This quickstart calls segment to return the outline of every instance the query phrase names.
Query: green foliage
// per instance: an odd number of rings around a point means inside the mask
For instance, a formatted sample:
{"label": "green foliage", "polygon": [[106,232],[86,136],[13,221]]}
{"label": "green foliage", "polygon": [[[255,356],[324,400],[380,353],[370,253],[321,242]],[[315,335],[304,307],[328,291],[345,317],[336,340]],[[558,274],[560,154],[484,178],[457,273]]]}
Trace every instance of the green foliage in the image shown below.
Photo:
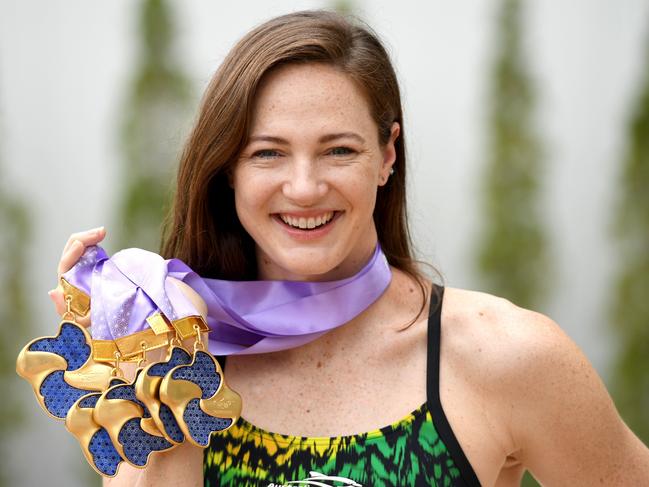
{"label": "green foliage", "polygon": [[172,14],[165,0],[144,0],[141,5],[140,20],[140,46],[139,63],[131,85],[125,106],[126,113],[121,135],[125,158],[122,182],[122,197],[119,210],[119,219],[114,228],[115,244],[118,249],[135,246],[158,252],[162,221],[171,199],[172,183],[180,146],[189,118],[193,91],[189,82],[175,60],[173,48],[174,27]]}
{"label": "green foliage", "polygon": [[[32,318],[28,301],[28,285],[25,271],[28,267],[26,242],[30,242],[31,232],[30,215],[25,205],[16,195],[10,194],[7,188],[2,183],[4,178],[0,177],[0,249],[0,324],[0,390],[6,391],[0,405],[0,430],[6,434],[17,427],[23,422],[21,398],[19,394],[6,392],[24,390],[24,385],[15,372],[16,360],[19,350],[31,338]],[[0,464],[0,486],[8,485],[6,475],[8,468],[4,463],[7,457],[6,450],[10,444],[6,442],[0,447],[0,456],[3,460]]]}
{"label": "green foliage", "polygon": [[620,347],[615,361],[611,389],[620,413],[630,427],[645,443],[649,444],[649,208],[649,42],[645,50],[644,68],[644,79],[635,108],[628,127],[628,142],[620,184],[616,215],[612,227],[619,249],[619,268],[610,308],[610,320],[620,341]]}
{"label": "green foliage", "polygon": [[505,297],[521,306],[529,308],[537,307],[547,291],[549,263],[546,247],[546,238],[538,205],[538,200],[542,161],[540,143],[535,133],[532,118],[535,102],[533,86],[523,61],[520,27],[521,8],[519,0],[503,0],[497,28],[496,58],[492,73],[489,105],[487,163],[483,179],[483,226],[477,253],[477,265],[487,291]]}

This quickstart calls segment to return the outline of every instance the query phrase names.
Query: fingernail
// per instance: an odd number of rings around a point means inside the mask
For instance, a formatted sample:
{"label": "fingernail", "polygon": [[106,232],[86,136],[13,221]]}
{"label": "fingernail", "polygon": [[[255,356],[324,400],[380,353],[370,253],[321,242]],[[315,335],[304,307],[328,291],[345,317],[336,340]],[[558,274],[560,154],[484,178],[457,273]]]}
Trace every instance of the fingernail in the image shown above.
{"label": "fingernail", "polygon": [[97,234],[98,234],[104,230],[104,226],[100,226],[100,227],[95,228],[90,231]]}

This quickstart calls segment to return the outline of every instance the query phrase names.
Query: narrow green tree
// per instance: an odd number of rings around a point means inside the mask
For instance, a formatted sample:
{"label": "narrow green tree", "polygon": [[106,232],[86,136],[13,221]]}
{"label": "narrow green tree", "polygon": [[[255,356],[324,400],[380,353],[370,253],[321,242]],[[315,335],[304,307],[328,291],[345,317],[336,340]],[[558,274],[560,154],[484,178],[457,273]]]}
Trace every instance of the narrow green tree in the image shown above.
{"label": "narrow green tree", "polygon": [[190,83],[179,66],[178,57],[174,51],[174,34],[173,15],[165,0],[143,0],[140,9],[140,33],[138,66],[128,94],[125,106],[125,118],[122,130],[122,140],[125,156],[121,180],[122,196],[112,243],[119,249],[127,247],[139,247],[154,251],[159,251],[162,220],[171,200],[171,189],[180,147],[189,122],[191,103],[194,96]]}
{"label": "narrow green tree", "polygon": [[495,61],[493,66],[489,100],[487,161],[482,178],[482,228],[477,250],[477,265],[485,290],[507,298],[521,306],[530,308],[537,307],[547,291],[545,284],[548,280],[549,262],[546,247],[546,238],[539,206],[539,189],[543,166],[539,139],[534,128],[533,115],[535,104],[534,88],[524,61],[521,31],[521,4],[519,0],[502,0],[496,29]]}
{"label": "narrow green tree", "polygon": [[[22,396],[16,392],[25,391],[23,381],[19,379],[15,371],[17,356],[20,348],[31,338],[32,322],[31,305],[28,301],[28,283],[26,279],[26,269],[30,268],[27,259],[28,247],[26,243],[31,241],[31,218],[27,207],[21,199],[9,191],[0,166],[0,324],[0,390],[5,391],[0,406],[0,428],[6,435],[22,423]],[[7,449],[11,446],[11,441],[4,441],[0,447],[0,486],[10,485],[7,473],[11,468],[7,463]]]}
{"label": "narrow green tree", "polygon": [[645,443],[649,443],[649,41],[645,51],[643,80],[628,128],[628,139],[619,186],[619,196],[615,218],[611,227],[618,245],[619,258],[618,275],[613,289],[610,310],[610,320],[620,341],[620,346],[614,364],[611,391],[622,416],[630,427]]}

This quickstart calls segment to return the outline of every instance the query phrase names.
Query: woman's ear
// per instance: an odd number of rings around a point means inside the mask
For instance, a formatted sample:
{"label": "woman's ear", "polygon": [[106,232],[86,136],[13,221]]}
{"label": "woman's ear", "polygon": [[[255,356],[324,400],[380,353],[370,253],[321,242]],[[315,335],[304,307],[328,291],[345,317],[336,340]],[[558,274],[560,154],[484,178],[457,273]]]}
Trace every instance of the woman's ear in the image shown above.
{"label": "woman's ear", "polygon": [[389,177],[392,172],[392,168],[396,160],[396,154],[395,143],[400,133],[400,124],[396,121],[392,123],[390,137],[383,149],[383,157],[382,166],[380,172],[380,181],[379,185],[383,185],[387,183]]}

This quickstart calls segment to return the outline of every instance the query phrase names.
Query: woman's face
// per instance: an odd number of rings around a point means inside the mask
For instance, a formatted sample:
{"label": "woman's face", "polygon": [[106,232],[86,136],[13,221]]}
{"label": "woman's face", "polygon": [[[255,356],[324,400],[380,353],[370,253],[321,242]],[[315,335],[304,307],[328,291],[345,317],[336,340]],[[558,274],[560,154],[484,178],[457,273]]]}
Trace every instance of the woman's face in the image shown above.
{"label": "woman's face", "polygon": [[378,186],[385,184],[395,157],[394,142],[399,133],[399,125],[394,122],[389,142],[381,147],[378,140],[378,128],[370,114],[370,109],[361,91],[350,78],[331,66],[319,63],[286,65],[272,71],[265,76],[257,92],[249,138],[234,168],[232,178],[237,214],[243,226],[256,242],[259,278],[321,281],[340,279],[356,273],[370,258],[377,242],[377,232],[372,218]]}

